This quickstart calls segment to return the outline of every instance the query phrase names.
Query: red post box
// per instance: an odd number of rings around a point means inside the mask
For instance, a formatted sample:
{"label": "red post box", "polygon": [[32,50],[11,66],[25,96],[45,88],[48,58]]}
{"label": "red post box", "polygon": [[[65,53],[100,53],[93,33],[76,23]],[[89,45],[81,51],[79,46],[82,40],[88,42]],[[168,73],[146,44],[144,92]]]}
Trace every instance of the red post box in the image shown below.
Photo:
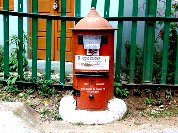
{"label": "red post box", "polygon": [[108,101],[113,98],[114,88],[113,89],[114,75],[114,29],[106,19],[102,18],[93,7],[86,17],[80,20],[72,30],[73,46],[73,79],[74,97],[76,100],[76,109],[87,110],[106,110]]}

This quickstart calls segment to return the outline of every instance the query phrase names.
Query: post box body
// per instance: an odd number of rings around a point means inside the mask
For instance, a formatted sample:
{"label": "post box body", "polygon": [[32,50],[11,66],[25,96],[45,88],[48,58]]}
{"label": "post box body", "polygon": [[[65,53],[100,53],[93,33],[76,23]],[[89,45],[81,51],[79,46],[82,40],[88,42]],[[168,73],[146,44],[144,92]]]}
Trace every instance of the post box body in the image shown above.
{"label": "post box body", "polygon": [[[74,28],[72,32],[73,42],[73,87],[75,91],[74,96],[77,102],[76,107],[76,109],[87,110],[103,110],[107,109],[107,104],[110,99],[113,98],[114,88],[113,89],[114,75],[114,29],[92,29],[92,27],[88,28],[90,29],[76,29]],[[97,45],[94,43],[98,43]],[[100,40],[100,42],[97,41]]]}

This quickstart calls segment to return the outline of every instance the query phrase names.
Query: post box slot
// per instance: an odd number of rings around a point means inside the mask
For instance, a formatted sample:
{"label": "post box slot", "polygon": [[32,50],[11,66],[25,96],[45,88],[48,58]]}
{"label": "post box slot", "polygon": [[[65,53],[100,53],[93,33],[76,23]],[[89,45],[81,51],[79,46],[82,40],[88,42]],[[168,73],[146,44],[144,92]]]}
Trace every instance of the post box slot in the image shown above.
{"label": "post box slot", "polygon": [[82,35],[78,35],[78,44],[83,44],[83,36]]}
{"label": "post box slot", "polygon": [[75,75],[78,76],[109,76],[109,72],[75,72]]}
{"label": "post box slot", "polygon": [[107,35],[103,35],[102,37],[101,35],[101,44],[108,44],[108,36]]}

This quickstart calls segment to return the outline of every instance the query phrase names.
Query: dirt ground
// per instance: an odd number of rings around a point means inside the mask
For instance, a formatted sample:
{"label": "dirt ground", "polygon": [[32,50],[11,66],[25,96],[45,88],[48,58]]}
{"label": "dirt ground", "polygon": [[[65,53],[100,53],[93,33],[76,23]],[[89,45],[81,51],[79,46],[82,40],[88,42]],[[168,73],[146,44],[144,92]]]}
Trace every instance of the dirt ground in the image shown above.
{"label": "dirt ground", "polygon": [[57,91],[57,96],[45,97],[41,96],[36,92],[31,93],[27,95],[26,89],[18,94],[14,95],[7,93],[4,89],[0,89],[0,101],[17,102],[23,102],[29,105],[39,113],[41,117],[41,124],[37,127],[44,132],[42,133],[59,132],[98,132],[122,132],[120,133],[129,132],[127,133],[134,132],[143,132],[148,131],[152,132],[152,130],[156,131],[165,132],[165,130],[173,131],[178,132],[178,96],[172,96],[168,97],[160,93],[160,97],[150,96],[153,98],[149,99],[147,98],[151,95],[147,95],[135,96],[131,94],[126,98],[122,98],[126,103],[128,107],[128,111],[126,115],[122,120],[114,122],[110,124],[102,125],[84,125],[81,123],[72,124],[67,122],[62,121],[58,112],[59,103],[61,98],[66,95],[71,95],[71,91]]}
{"label": "dirt ground", "polygon": [[116,121],[112,123],[104,125],[83,125],[82,123],[78,123],[72,124],[67,122],[61,121],[47,121],[40,125],[39,128],[45,132],[73,132],[80,133],[80,132],[84,133],[89,133],[93,132],[94,133],[99,132],[106,133],[104,132],[111,133],[115,132],[118,133],[135,133],[139,132],[141,133],[145,133],[150,132],[148,133],[156,132],[163,133],[165,132],[170,133],[168,132],[174,133],[178,132],[178,110],[177,105],[178,99],[177,97],[168,102],[165,102],[165,103],[158,106],[146,105],[144,102],[145,97],[130,96],[129,98],[125,98],[124,101],[127,103],[128,107],[128,112],[125,117],[121,120],[120,121]]}
{"label": "dirt ground", "polygon": [[77,124],[72,124],[62,121],[54,121],[50,123],[46,122],[39,126],[38,128],[46,133],[49,132],[68,132],[72,133],[75,132],[77,133],[82,132],[89,133],[93,132],[94,133],[99,132],[103,133],[104,132],[111,132],[124,133],[139,132],[143,133],[150,132],[150,133],[155,132],[160,132],[162,133],[170,131],[175,133],[178,131],[177,127],[178,123],[178,117],[160,118],[148,118],[150,119],[143,117],[128,117],[130,118],[126,118],[120,121],[117,121],[113,123],[104,125],[82,125],[75,123]]}

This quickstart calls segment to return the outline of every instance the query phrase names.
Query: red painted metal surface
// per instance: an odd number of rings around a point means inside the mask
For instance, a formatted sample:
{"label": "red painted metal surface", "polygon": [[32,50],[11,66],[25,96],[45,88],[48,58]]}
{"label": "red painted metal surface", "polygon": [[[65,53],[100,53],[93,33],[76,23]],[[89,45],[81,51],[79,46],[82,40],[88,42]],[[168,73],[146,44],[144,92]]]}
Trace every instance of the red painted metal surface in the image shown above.
{"label": "red painted metal surface", "polygon": [[110,23],[105,19],[101,17],[97,11],[96,11],[94,7],[92,7],[90,11],[86,17],[80,20],[77,24],[73,29],[74,30],[112,30],[114,29]]}
{"label": "red painted metal surface", "polygon": [[[91,110],[106,110],[107,108],[107,102],[111,99],[113,98],[114,88],[113,89],[114,75],[114,29],[104,18],[100,17],[96,10],[93,7],[87,16],[87,17],[78,22],[78,23],[73,29],[73,37],[72,35],[73,41],[73,87],[74,89],[79,91],[81,93],[78,95],[74,95],[74,97],[77,101],[77,104],[76,109]],[[89,55],[87,55],[87,49],[84,49],[84,44],[79,44],[78,35],[83,36],[104,36],[108,39],[107,40],[104,44],[100,44],[99,55],[95,56]],[[79,68],[77,63],[79,62],[80,58],[87,58],[91,59],[98,58],[102,58],[106,60],[108,59],[108,63],[101,65],[101,67],[104,66],[108,66],[108,69],[94,67],[90,64],[79,65]],[[98,64],[95,65],[100,67]],[[92,67],[92,69],[89,68]],[[88,21],[91,20],[93,21]]]}

